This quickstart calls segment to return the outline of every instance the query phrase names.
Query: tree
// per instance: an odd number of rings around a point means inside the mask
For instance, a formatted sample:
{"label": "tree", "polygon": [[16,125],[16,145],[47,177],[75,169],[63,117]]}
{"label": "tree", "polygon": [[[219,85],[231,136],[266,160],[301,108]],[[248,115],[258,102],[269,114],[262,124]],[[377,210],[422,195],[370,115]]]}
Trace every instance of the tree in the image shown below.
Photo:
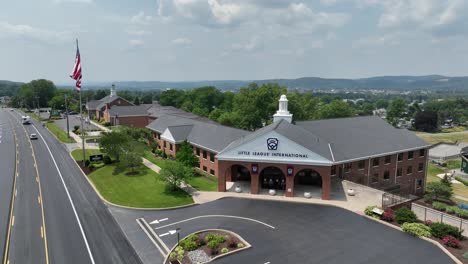
{"label": "tree", "polygon": [[128,148],[127,146],[131,143],[131,138],[126,134],[121,132],[115,131],[110,131],[112,132],[103,133],[103,136],[100,138],[99,143],[100,150],[105,153],[114,158],[117,162],[120,161],[120,157]]}
{"label": "tree", "polygon": [[135,96],[134,103],[136,105],[140,105],[140,98],[137,96]]}
{"label": "tree", "polygon": [[402,118],[406,115],[407,107],[406,101],[403,98],[399,97],[392,100],[392,101],[389,106],[387,113],[387,119],[392,125],[396,126],[397,122],[398,124],[398,119]]}
{"label": "tree", "polygon": [[177,151],[176,160],[181,163],[190,168],[199,166],[199,162],[198,160],[193,153],[193,149],[187,141],[184,141],[181,145],[179,150]]}
{"label": "tree", "polygon": [[[119,171],[124,171],[128,168],[130,168],[130,173],[127,174],[135,174],[135,168],[137,168],[142,165],[142,160],[141,156],[137,150],[133,149],[126,149],[121,155],[121,159],[119,163],[117,164],[116,169]],[[133,146],[133,144],[127,144],[124,146]]]}
{"label": "tree", "polygon": [[451,187],[444,184],[445,183],[439,182],[429,182],[431,183],[427,183],[426,190],[425,199],[429,200],[446,199],[450,199],[452,195],[453,191]]}
{"label": "tree", "polygon": [[379,109],[386,109],[389,105],[388,101],[383,99],[378,99],[375,104],[376,108]]}
{"label": "tree", "polygon": [[160,176],[162,180],[166,182],[168,187],[170,191],[174,191],[179,189],[181,183],[192,176],[190,168],[187,167],[181,163],[174,161],[167,161],[163,167],[162,167],[160,172]]}
{"label": "tree", "polygon": [[354,115],[354,110],[345,102],[341,100],[335,100],[330,103],[331,104],[326,104],[319,107],[319,119],[339,118],[346,117],[350,117]]}
{"label": "tree", "polygon": [[423,111],[417,112],[415,116],[414,125],[415,129],[419,131],[430,132],[434,132],[438,130],[438,116],[436,112],[429,110],[425,111]]}

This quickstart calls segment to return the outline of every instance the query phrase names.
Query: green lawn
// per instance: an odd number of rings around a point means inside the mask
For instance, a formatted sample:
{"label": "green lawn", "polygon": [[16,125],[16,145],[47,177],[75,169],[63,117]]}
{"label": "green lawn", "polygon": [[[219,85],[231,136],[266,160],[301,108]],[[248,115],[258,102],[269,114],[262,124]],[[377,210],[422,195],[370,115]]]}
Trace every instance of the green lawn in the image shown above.
{"label": "green lawn", "polygon": [[47,128],[62,142],[65,143],[75,143],[75,142],[72,138],[68,138],[67,135],[67,133],[61,129],[54,123],[46,123]]}
{"label": "green lawn", "polygon": [[218,189],[218,181],[216,177],[210,176],[195,176],[191,178],[186,182],[196,189],[200,191],[217,191]]}
{"label": "green lawn", "polygon": [[450,143],[461,142],[468,143],[468,132],[466,133],[451,134],[443,133],[436,133],[432,134],[428,133],[416,133],[417,135],[425,141],[430,144],[434,144],[442,142]]}
{"label": "green lawn", "polygon": [[458,159],[454,160],[450,160],[446,161],[447,165],[447,169],[451,170],[456,169],[460,169],[461,167],[461,159]]}
{"label": "green lawn", "polygon": [[[435,175],[440,174],[441,174],[445,172],[449,173],[451,169],[443,170],[431,163],[428,164],[427,177],[427,181],[430,182],[434,182],[442,180],[440,178]],[[454,194],[462,196],[468,198],[468,186],[466,186],[462,184],[452,184]],[[455,161],[451,161],[451,165],[455,163]]]}
{"label": "green lawn", "polygon": [[[80,161],[82,160],[82,149],[76,149],[71,152],[72,156],[75,160]],[[101,154],[102,152],[98,149],[86,149],[85,151],[85,155],[86,159],[89,159],[89,156],[92,155]]]}
{"label": "green lawn", "polygon": [[166,160],[157,157],[149,150],[145,150],[143,154],[143,157],[160,167],[162,167],[166,164]]}
{"label": "green lawn", "polygon": [[144,208],[165,208],[193,204],[193,198],[182,190],[174,193],[166,191],[164,182],[158,178],[158,174],[149,169],[144,166],[138,169],[139,173],[135,175],[128,176],[123,173],[113,175],[115,165],[109,165],[95,171],[88,176],[100,193],[106,200],[119,205]]}

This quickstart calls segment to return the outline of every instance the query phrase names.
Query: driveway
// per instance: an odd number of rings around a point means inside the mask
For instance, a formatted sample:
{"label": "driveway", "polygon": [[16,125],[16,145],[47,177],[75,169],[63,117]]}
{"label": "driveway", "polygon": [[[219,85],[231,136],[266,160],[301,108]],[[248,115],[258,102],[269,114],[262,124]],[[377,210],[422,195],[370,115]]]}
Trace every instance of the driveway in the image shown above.
{"label": "driveway", "polygon": [[[214,263],[334,263],[454,263],[437,246],[349,211],[331,206],[236,198],[225,198],[209,203],[180,209],[156,211],[140,211],[115,208],[110,208],[139,254],[153,255],[151,263],[161,263],[155,260],[162,259],[156,247],[150,247],[149,239],[142,230],[138,230],[136,219],[142,217],[148,222],[164,219],[161,223],[151,225],[158,236],[180,227],[180,236],[183,237],[193,232],[204,229],[217,228],[230,230],[239,234],[251,244],[252,248],[215,261]],[[165,235],[160,238],[170,248],[176,244],[178,238],[174,235]]]}

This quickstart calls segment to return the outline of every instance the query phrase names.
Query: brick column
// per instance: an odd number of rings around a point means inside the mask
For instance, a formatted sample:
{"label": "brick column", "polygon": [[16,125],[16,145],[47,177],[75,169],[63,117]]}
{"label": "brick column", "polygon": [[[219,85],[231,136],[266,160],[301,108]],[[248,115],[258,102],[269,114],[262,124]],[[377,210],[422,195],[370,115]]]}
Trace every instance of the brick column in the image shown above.
{"label": "brick column", "polygon": [[226,162],[222,161],[218,161],[218,169],[217,167],[218,173],[218,191],[221,192],[226,192],[226,174],[229,173],[230,175],[230,169],[228,173],[227,171],[228,171],[225,165]]}
{"label": "brick column", "polygon": [[330,175],[328,174],[323,174],[321,175],[322,179],[322,200],[330,200],[331,186],[331,182]]}
{"label": "brick column", "polygon": [[251,172],[251,191],[250,189],[251,194],[258,194],[259,192],[259,174],[252,174]]}
{"label": "brick column", "polygon": [[286,176],[286,183],[285,196],[288,197],[294,197],[294,180],[295,176]]}

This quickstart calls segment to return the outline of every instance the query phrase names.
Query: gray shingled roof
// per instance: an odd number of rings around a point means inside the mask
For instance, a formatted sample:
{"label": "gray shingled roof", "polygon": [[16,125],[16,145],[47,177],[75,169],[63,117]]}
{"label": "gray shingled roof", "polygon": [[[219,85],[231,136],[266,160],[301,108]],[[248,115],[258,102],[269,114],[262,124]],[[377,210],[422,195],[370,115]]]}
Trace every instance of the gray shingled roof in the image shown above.
{"label": "gray shingled roof", "polygon": [[90,110],[96,110],[98,105],[102,102],[98,100],[90,100],[92,101],[88,101],[86,105],[87,109]]}
{"label": "gray shingled roof", "polygon": [[301,127],[322,140],[330,143],[332,148],[334,157],[337,162],[358,159],[364,157],[384,155],[390,153],[394,153],[406,150],[426,147],[430,146],[412,132],[405,129],[399,129],[395,128],[379,117],[375,116],[366,116],[364,117],[357,117],[310,121],[297,122],[296,126]]}
{"label": "gray shingled roof", "polygon": [[125,99],[121,97],[116,95],[112,96],[108,95],[98,101],[102,102],[97,106],[96,110],[97,109],[102,109],[105,105],[114,101],[118,99],[120,99],[128,102],[133,105],[134,104]]}
{"label": "gray shingled roof", "polygon": [[149,124],[147,128],[162,134],[167,128],[170,128],[171,135],[175,127],[184,127],[184,129],[176,132],[179,140],[183,140],[184,133],[186,133],[190,125],[192,127],[187,136],[186,139],[193,144],[212,151],[217,152],[221,151],[223,149],[233,141],[245,135],[250,133],[250,132],[243,130],[220,125],[212,121],[208,122],[204,122],[199,120],[186,118],[175,115],[163,115]]}
{"label": "gray shingled roof", "polygon": [[119,117],[128,116],[146,116],[148,115],[147,108],[148,110],[148,105],[141,105],[135,106],[131,105],[133,106],[112,106],[109,111],[110,116],[114,116],[118,115]]}
{"label": "gray shingled roof", "polygon": [[193,125],[183,125],[179,126],[170,126],[167,128],[173,137],[176,143],[178,143],[187,140],[188,137],[193,127]]}

